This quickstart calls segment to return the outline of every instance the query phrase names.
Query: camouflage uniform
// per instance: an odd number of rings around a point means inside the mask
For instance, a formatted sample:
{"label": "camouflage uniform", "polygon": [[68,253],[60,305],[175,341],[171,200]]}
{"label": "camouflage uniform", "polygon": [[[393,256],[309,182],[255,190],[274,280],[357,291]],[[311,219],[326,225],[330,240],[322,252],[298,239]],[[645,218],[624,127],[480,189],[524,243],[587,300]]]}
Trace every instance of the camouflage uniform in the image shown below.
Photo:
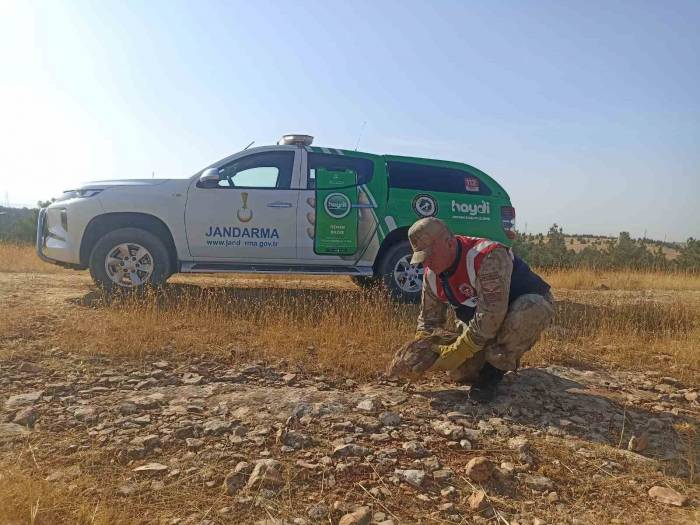
{"label": "camouflage uniform", "polygon": [[[545,295],[527,294],[517,297],[509,306],[509,297],[511,277],[513,266],[511,255],[505,247],[498,247],[484,257],[476,277],[475,283],[477,303],[473,318],[467,323],[457,321],[458,329],[468,330],[473,342],[484,348],[449,374],[452,378],[459,381],[476,381],[478,373],[487,361],[495,367],[502,370],[516,370],[523,354],[532,348],[543,331],[550,323],[554,315],[553,298],[550,292]],[[429,332],[445,326],[448,304],[441,302],[428,285],[423,285],[422,299],[417,328],[419,332]]]}

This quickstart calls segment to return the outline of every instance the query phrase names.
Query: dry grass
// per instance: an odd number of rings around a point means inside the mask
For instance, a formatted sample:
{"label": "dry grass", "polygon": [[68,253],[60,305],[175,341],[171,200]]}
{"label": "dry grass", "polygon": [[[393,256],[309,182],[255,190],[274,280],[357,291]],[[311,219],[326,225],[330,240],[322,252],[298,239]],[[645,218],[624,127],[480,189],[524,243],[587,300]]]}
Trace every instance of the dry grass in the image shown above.
{"label": "dry grass", "polygon": [[648,370],[662,370],[664,375],[675,375],[691,385],[700,382],[700,354],[696,351],[700,343],[700,308],[693,302],[680,301],[658,302],[651,300],[610,297],[602,298],[596,297],[594,302],[586,302],[592,298],[579,295],[574,300],[567,298],[557,302],[557,314],[553,327],[546,332],[526,361],[542,364],[550,362],[598,368],[609,367]]}
{"label": "dry grass", "polygon": [[[235,362],[259,359],[272,360],[285,359],[290,363],[318,373],[368,379],[383,371],[396,348],[414,333],[418,307],[394,304],[381,293],[344,290],[283,289],[271,286],[250,288],[206,287],[180,284],[146,296],[121,298],[108,302],[96,294],[87,297],[92,307],[55,322],[49,344],[68,350],[90,354],[106,354],[141,360],[158,356],[205,356]],[[664,365],[668,373],[693,384],[700,381],[700,310],[696,304],[675,300],[662,303],[649,300],[574,294],[558,301],[556,322],[526,359],[526,363],[550,363],[575,364],[593,368],[609,366],[649,370]]]}
{"label": "dry grass", "polygon": [[24,244],[4,243],[0,243],[0,272],[11,273],[15,273],[19,272],[24,273],[59,273],[68,271],[58,266],[44,262],[37,256],[33,246]]}
{"label": "dry grass", "polygon": [[[58,307],[41,308],[52,295],[38,283],[43,280],[54,281],[58,278],[36,274],[17,277],[6,304],[7,315],[0,321],[6,353],[25,340],[38,339],[67,350],[90,354],[111,354],[140,360],[152,357],[202,355],[226,360],[281,359],[321,372],[368,379],[382,370],[399,344],[413,335],[418,307],[394,304],[378,291],[362,291],[344,277],[326,278],[290,276],[175,276],[164,292],[106,302],[94,291],[82,297],[80,306],[66,308],[66,301],[58,294]],[[662,366],[683,379],[700,383],[700,295],[700,276],[685,274],[668,274],[625,271],[597,273],[586,270],[543,272],[546,279],[554,285],[559,307],[555,324],[526,359],[531,363],[578,363],[590,367],[609,366],[654,369]],[[0,245],[0,271],[9,266],[18,271],[43,273],[44,265],[27,246]],[[64,271],[59,280],[85,292],[86,278],[79,273]],[[28,279],[36,283],[25,287],[20,281]],[[610,290],[597,290],[603,282]]]}
{"label": "dry grass", "polygon": [[59,337],[55,342],[65,348],[91,353],[106,353],[140,359],[157,354],[204,355],[233,360],[270,359],[283,359],[303,367],[360,378],[367,378],[376,374],[388,360],[399,342],[412,335],[417,308],[394,304],[379,291],[364,293],[358,290],[340,292],[308,289],[201,287],[189,285],[172,285],[163,292],[141,297],[120,298],[107,304],[97,297],[94,309],[87,313],[91,321],[86,323],[84,316],[67,318],[61,324]]}
{"label": "dry grass", "polygon": [[53,525],[62,524],[108,525],[123,522],[123,514],[113,506],[97,503],[77,493],[65,484],[52,484],[29,474],[16,466],[9,466],[0,473],[0,523],[7,524]]}
{"label": "dry grass", "polygon": [[587,290],[688,290],[700,290],[700,275],[686,272],[670,272],[623,270],[596,271],[589,269],[565,270],[538,270],[539,274],[556,289]]}

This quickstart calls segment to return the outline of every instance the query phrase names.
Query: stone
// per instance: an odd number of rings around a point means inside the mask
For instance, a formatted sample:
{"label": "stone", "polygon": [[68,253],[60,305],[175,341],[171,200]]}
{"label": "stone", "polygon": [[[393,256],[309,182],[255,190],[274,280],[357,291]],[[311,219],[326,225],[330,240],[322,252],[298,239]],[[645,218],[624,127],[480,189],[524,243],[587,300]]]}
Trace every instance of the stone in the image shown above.
{"label": "stone", "polygon": [[422,460],[421,462],[428,471],[433,472],[431,471],[439,470],[442,466],[436,456],[431,456]]}
{"label": "stone", "polygon": [[648,490],[648,494],[650,498],[658,502],[669,505],[681,507],[687,503],[688,497],[681,494],[671,488],[658,486],[654,486]]}
{"label": "stone", "polygon": [[462,449],[467,450],[472,450],[472,445],[470,441],[466,439],[462,439],[461,441],[460,439],[459,445]]}
{"label": "stone", "polygon": [[471,459],[466,465],[465,470],[466,475],[475,482],[480,483],[487,481],[491,477],[494,467],[493,463],[487,458],[483,456],[479,456]]}
{"label": "stone", "polygon": [[451,478],[453,474],[452,470],[448,468],[449,469],[439,469],[432,472],[433,479],[436,481],[443,481],[447,480]]}
{"label": "stone", "polygon": [[478,441],[480,440],[482,436],[482,432],[480,430],[467,428],[463,428],[464,436],[467,439],[473,443],[473,442]]}
{"label": "stone", "polygon": [[282,443],[287,446],[292,448],[293,450],[297,450],[309,447],[313,444],[312,438],[308,435],[301,432],[295,431],[285,431],[282,436]]}
{"label": "stone", "polygon": [[253,469],[253,465],[242,461],[237,464],[233,471],[229,472],[225,478],[223,484],[224,492],[230,496],[236,495],[246,484],[250,474]]}
{"label": "stone", "polygon": [[348,443],[350,444],[340,445],[335,448],[333,452],[333,457],[363,457],[370,454],[371,450],[367,448],[353,443]]}
{"label": "stone", "polygon": [[455,487],[453,486],[448,486],[440,490],[440,492],[441,496],[446,497],[451,497],[455,495],[456,495],[457,491]]}
{"label": "stone", "polygon": [[134,495],[138,489],[137,485],[131,484],[120,485],[116,491],[117,496],[128,497]]}
{"label": "stone", "polygon": [[649,434],[646,432],[642,432],[639,436],[633,435],[630,439],[627,447],[629,451],[638,452],[642,452],[648,448],[649,444]]}
{"label": "stone", "polygon": [[208,435],[215,436],[223,435],[227,433],[231,430],[233,423],[230,421],[226,421],[214,419],[205,422],[203,426],[203,431],[204,435]]}
{"label": "stone", "polygon": [[145,426],[151,423],[151,419],[150,415],[146,414],[147,415],[140,416],[132,419],[131,421],[141,426]]}
{"label": "stone", "polygon": [[380,413],[379,418],[380,422],[385,426],[394,427],[399,426],[402,420],[400,415],[394,412],[387,411]]}
{"label": "stone", "polygon": [[257,488],[261,487],[272,488],[277,488],[284,484],[281,471],[282,465],[279,461],[269,458],[267,459],[262,459],[257,461],[249,478],[247,484],[247,488]]}
{"label": "stone", "polygon": [[153,462],[132,469],[132,471],[138,474],[147,475],[159,475],[164,473],[168,470],[167,466],[162,464]]}
{"label": "stone", "polygon": [[24,426],[14,423],[0,423],[0,440],[5,439],[9,439],[19,437],[28,434],[29,432]]}
{"label": "stone", "polygon": [[516,451],[520,453],[526,453],[530,451],[530,444],[529,440],[522,436],[517,436],[512,438],[508,439],[508,447],[511,449]]}
{"label": "stone", "polygon": [[402,444],[402,447],[408,456],[412,458],[418,459],[423,458],[429,455],[428,450],[424,447],[422,443],[414,440],[415,441],[409,441]]}
{"label": "stone", "polygon": [[486,492],[482,490],[478,490],[480,491],[473,492],[468,499],[468,504],[471,510],[478,513],[482,512],[487,509],[489,505],[488,502]]}
{"label": "stone", "polygon": [[18,368],[18,371],[27,373],[34,374],[38,373],[42,371],[41,367],[35,364],[28,362],[22,362]]}
{"label": "stone", "polygon": [[685,400],[689,402],[694,402],[698,400],[699,394],[696,390],[692,392],[686,392],[684,395]]}
{"label": "stone", "polygon": [[282,381],[287,385],[292,385],[295,381],[297,377],[297,375],[293,373],[288,373],[290,374],[286,374],[282,377]]}
{"label": "stone", "polygon": [[182,378],[183,384],[190,385],[198,385],[203,382],[203,378],[201,375],[194,373],[185,373]]}
{"label": "stone", "polygon": [[132,415],[138,412],[138,407],[134,402],[128,401],[120,404],[118,408],[119,413],[123,415]]}
{"label": "stone", "polygon": [[372,515],[371,511],[369,507],[360,507],[354,511],[343,516],[341,518],[338,523],[338,525],[369,525]]}
{"label": "stone", "polygon": [[390,435],[387,433],[378,433],[376,434],[371,434],[370,436],[370,440],[377,442],[382,442],[390,440]]}
{"label": "stone", "polygon": [[16,413],[13,419],[13,423],[14,423],[28,427],[32,429],[38,417],[38,412],[34,406],[29,406],[22,409]]}
{"label": "stone", "polygon": [[193,425],[187,425],[182,427],[175,429],[173,433],[173,436],[178,439],[185,439],[194,436],[195,430]]}
{"label": "stone", "polygon": [[192,450],[194,451],[199,450],[204,447],[205,442],[201,439],[195,438],[186,438],[186,445],[187,449]]}
{"label": "stone", "polygon": [[132,439],[129,443],[134,447],[138,448],[142,448],[144,452],[148,449],[152,449],[161,446],[161,441],[158,435],[152,434],[145,436],[138,436]]}
{"label": "stone", "polygon": [[431,422],[431,426],[435,432],[439,435],[453,440],[457,440],[465,437],[464,428],[461,426],[451,422],[447,421],[438,420]]}
{"label": "stone", "polygon": [[308,508],[307,512],[307,516],[311,519],[315,521],[319,521],[324,520],[328,517],[330,510],[327,504],[321,502],[313,505]]}
{"label": "stone", "polygon": [[99,411],[94,407],[88,406],[84,406],[76,409],[74,413],[74,417],[80,421],[86,424],[91,424],[96,423],[99,417]]}
{"label": "stone", "polygon": [[455,505],[451,502],[449,502],[438,505],[437,510],[441,512],[448,512],[454,510]]}
{"label": "stone", "polygon": [[555,503],[559,501],[559,498],[558,493],[553,491],[554,492],[550,492],[547,496],[547,499],[549,503]]}
{"label": "stone", "polygon": [[539,492],[548,491],[554,489],[554,485],[551,479],[545,476],[533,474],[523,474],[519,477],[524,484],[531,489],[534,490],[541,491]]}
{"label": "stone", "polygon": [[682,382],[674,378],[670,377],[661,377],[659,382],[667,384],[680,388],[683,386]]}
{"label": "stone", "polygon": [[42,395],[43,395],[43,391],[34,391],[12,396],[5,402],[5,410],[13,410],[24,406],[31,405],[35,403],[40,400]]}
{"label": "stone", "polygon": [[354,420],[355,424],[360,427],[366,432],[377,432],[381,429],[383,425],[376,417],[365,415],[361,415]]}
{"label": "stone", "polygon": [[355,408],[360,411],[365,412],[372,413],[376,412],[380,410],[382,406],[381,402],[374,398],[367,398],[362,400],[357,404]]}
{"label": "stone", "polygon": [[397,475],[399,479],[417,488],[420,488],[425,478],[426,474],[424,470],[410,469],[405,470],[399,469],[395,469],[394,473]]}

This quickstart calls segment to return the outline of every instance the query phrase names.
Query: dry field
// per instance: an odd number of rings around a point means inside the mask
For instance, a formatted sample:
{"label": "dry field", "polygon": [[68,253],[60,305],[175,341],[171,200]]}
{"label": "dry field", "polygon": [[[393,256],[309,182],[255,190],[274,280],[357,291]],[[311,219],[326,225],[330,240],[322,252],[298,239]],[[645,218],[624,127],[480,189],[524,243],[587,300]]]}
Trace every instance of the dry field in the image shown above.
{"label": "dry field", "polygon": [[[557,297],[557,320],[523,363],[529,368],[510,380],[511,406],[472,407],[439,377],[412,386],[385,380],[382,373],[394,350],[413,333],[418,308],[391,303],[378,291],[361,291],[347,278],[240,276],[174,276],[163,291],[138,298],[104,299],[91,285],[88,273],[65,270],[39,262],[29,246],[0,246],[0,406],[13,395],[41,391],[35,430],[0,443],[0,523],[248,523],[263,519],[335,524],[344,509],[333,510],[334,501],[365,505],[397,523],[536,523],[656,523],[698,523],[698,386],[700,382],[700,277],[682,274],[572,271],[544,273]],[[281,461],[284,480],[276,495],[264,490],[223,494],[222,479],[240,461],[254,462],[264,457]],[[186,390],[187,396],[207,400],[217,398],[219,405],[186,406],[183,414],[160,409],[134,424],[120,408],[131,396],[155,391],[174,407],[184,390],[212,387],[205,392]],[[421,439],[445,468],[455,473],[449,484],[434,477],[417,487],[395,480],[394,468],[432,470],[415,458],[403,457],[403,444]],[[484,427],[472,450],[454,449],[460,440],[423,432],[433,419],[445,420],[454,411],[468,412],[473,428]],[[364,397],[381,400],[385,409],[400,412],[405,424],[358,434],[338,428],[364,427],[351,405]],[[479,484],[464,477],[464,464],[479,454],[501,464],[498,477],[483,483],[489,502],[473,511],[466,500]],[[244,438],[213,438],[197,428],[213,417],[247,422],[252,432]],[[322,412],[288,429],[289,402],[310,401],[335,407],[339,421]],[[382,448],[368,460],[328,458],[340,439]],[[578,424],[566,407],[577,406],[569,390],[576,389],[599,395],[610,418],[582,406]],[[645,493],[653,485],[669,486],[690,498],[682,509],[652,501]],[[627,440],[650,420],[657,439],[645,455],[626,452]],[[300,429],[315,436],[314,445],[279,451],[287,432]],[[159,446],[136,455],[131,452],[133,432],[159,436]],[[141,479],[132,469],[151,461],[168,466],[167,476]],[[550,477],[554,485],[543,490],[521,487],[528,474]],[[185,417],[195,428],[192,442],[170,440]],[[508,445],[506,437],[528,434],[530,453]],[[250,404],[270,416],[268,424],[248,420]],[[95,408],[103,415],[80,417],[74,407]],[[510,427],[502,431],[490,418],[505,419]],[[549,430],[559,413],[564,431]],[[18,411],[7,408],[0,417],[11,421]],[[323,502],[329,507],[314,514],[308,509]],[[407,398],[392,405],[395,391]],[[292,469],[301,461],[319,466]],[[551,392],[540,387],[550,381]]]}

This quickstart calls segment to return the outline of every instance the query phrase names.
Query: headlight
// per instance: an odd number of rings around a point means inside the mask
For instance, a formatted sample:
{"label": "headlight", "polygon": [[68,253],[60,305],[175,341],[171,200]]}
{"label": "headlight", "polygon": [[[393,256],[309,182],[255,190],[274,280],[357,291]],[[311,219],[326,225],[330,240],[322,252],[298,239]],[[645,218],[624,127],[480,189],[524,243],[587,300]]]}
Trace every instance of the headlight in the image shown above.
{"label": "headlight", "polygon": [[67,190],[58,198],[53,202],[59,202],[71,199],[78,198],[87,198],[92,197],[100,193],[103,189],[83,189],[81,190]]}

